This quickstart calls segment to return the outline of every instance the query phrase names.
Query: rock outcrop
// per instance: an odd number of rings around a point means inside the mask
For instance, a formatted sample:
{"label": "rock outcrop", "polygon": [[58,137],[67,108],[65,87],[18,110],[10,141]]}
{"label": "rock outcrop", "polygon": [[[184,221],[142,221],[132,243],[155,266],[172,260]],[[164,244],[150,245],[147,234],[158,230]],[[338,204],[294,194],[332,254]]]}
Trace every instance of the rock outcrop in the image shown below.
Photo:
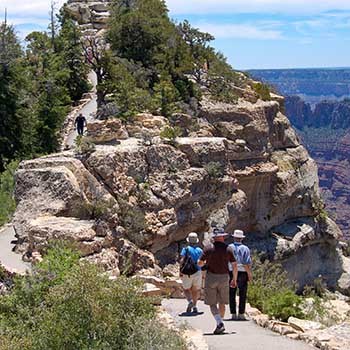
{"label": "rock outcrop", "polygon": [[[49,240],[62,237],[77,243],[86,259],[96,262],[115,275],[120,273],[150,275],[161,275],[161,268],[177,261],[181,243],[190,231],[196,231],[202,235],[216,222],[231,230],[239,227],[247,232],[252,248],[256,248],[283,262],[292,277],[304,285],[320,274],[335,288],[339,277],[346,278],[337,246],[339,231],[330,220],[321,223],[317,220],[319,195],[316,165],[298,139],[288,120],[280,111],[280,104],[275,101],[253,103],[241,98],[238,104],[232,105],[203,100],[199,116],[195,119],[185,115],[175,115],[171,119],[149,115],[140,115],[131,123],[105,121],[101,130],[109,125],[113,137],[123,129],[123,135],[117,144],[100,144],[92,153],[76,156],[72,151],[21,163],[16,176],[16,197],[18,204],[14,222],[19,239],[18,250],[30,257],[43,249]],[[186,137],[168,140],[158,137],[164,126],[179,126]]]}
{"label": "rock outcrop", "polygon": [[317,163],[319,170],[320,183],[322,194],[328,209],[334,215],[337,223],[347,238],[350,238],[350,174],[349,170],[350,154],[350,103],[346,101],[339,102],[335,101],[324,101],[316,105],[313,111],[311,106],[298,97],[286,97],[286,110],[292,122],[297,128],[303,142]]}
{"label": "rock outcrop", "polygon": [[77,20],[80,25],[82,30],[88,33],[94,34],[98,31],[107,27],[108,20],[110,16],[109,10],[110,0],[68,0],[66,7],[69,11]]}

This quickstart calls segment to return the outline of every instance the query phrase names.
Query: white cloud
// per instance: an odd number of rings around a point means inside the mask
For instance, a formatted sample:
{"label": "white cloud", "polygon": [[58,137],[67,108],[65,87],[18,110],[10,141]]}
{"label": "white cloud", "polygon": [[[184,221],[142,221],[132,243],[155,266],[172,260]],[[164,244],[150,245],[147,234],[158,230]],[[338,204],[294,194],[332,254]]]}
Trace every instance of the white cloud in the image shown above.
{"label": "white cloud", "polygon": [[[268,23],[259,25],[260,24],[231,24],[209,23],[193,23],[193,27],[198,27],[201,31],[208,32],[215,36],[215,38],[235,38],[267,40],[274,40],[283,39],[282,31],[270,28]],[[274,23],[271,25],[275,26]]]}
{"label": "white cloud", "polygon": [[168,7],[173,14],[191,14],[232,13],[304,13],[319,13],[334,10],[350,10],[350,0],[167,0]]}
{"label": "white cloud", "polygon": [[[15,24],[34,23],[43,22],[46,18],[46,23],[48,23],[49,19],[50,6],[51,2],[50,0],[1,0],[0,5],[0,14],[4,14],[5,8],[7,9],[8,17],[9,22]],[[60,8],[64,4],[65,0],[55,0],[56,8]]]}

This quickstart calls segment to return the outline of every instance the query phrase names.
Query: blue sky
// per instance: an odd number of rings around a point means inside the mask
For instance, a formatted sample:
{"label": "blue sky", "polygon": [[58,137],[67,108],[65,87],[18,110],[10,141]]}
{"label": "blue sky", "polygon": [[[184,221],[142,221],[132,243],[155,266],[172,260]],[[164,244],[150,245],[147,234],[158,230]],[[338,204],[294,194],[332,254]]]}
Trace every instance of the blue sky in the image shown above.
{"label": "blue sky", "polygon": [[[350,0],[167,0],[171,17],[178,21],[187,19],[196,27],[212,33],[216,38],[214,46],[225,54],[233,66],[238,69],[267,68],[335,67],[341,67],[350,66]],[[16,25],[17,31],[21,37],[35,29],[46,29],[48,21],[49,0],[0,0],[0,7],[8,7],[10,22]],[[63,4],[64,0],[57,0],[58,5]]]}

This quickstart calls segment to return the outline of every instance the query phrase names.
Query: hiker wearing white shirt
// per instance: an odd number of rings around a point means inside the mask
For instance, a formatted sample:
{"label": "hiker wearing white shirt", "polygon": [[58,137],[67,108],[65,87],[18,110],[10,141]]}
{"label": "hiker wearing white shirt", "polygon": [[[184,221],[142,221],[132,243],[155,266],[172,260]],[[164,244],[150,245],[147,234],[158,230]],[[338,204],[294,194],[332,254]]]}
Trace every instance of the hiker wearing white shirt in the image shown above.
{"label": "hiker wearing white shirt", "polygon": [[[246,320],[245,314],[247,294],[248,288],[248,284],[252,279],[252,274],[251,269],[252,261],[250,251],[247,246],[242,244],[242,242],[245,237],[244,232],[240,230],[235,230],[233,235],[234,243],[229,245],[229,247],[232,251],[234,255],[237,262],[238,272],[237,280],[237,284],[235,288],[230,287],[230,310],[233,320]],[[236,301],[237,287],[239,291],[239,298],[238,317],[237,314],[237,308]],[[233,277],[232,269],[229,264],[230,272],[230,282]]]}

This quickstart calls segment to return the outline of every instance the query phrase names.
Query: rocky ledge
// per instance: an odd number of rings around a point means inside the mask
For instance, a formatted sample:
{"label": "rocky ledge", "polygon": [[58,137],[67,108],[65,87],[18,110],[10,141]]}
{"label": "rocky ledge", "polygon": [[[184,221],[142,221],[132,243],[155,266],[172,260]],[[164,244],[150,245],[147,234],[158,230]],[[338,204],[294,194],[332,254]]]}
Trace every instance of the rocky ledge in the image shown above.
{"label": "rocky ledge", "polygon": [[68,0],[66,7],[69,11],[77,20],[82,30],[87,32],[94,33],[99,30],[107,28],[107,23],[110,16],[109,10],[110,0]]}
{"label": "rocky ledge", "polygon": [[[275,101],[252,103],[242,99],[235,105],[203,101],[198,119],[179,113],[170,118],[141,114],[128,123],[122,123],[117,119],[98,122],[88,128],[92,138],[99,144],[83,154],[61,153],[21,163],[16,175],[16,198],[18,205],[13,221],[19,240],[17,248],[28,259],[39,256],[50,240],[61,238],[75,242],[85,258],[100,264],[113,275],[121,273],[162,277],[164,271],[176,281],[176,272],[170,268],[177,261],[181,244],[190,231],[197,231],[202,237],[215,222],[229,229],[240,228],[247,232],[250,245],[283,263],[292,277],[302,286],[322,274],[330,287],[336,288],[340,277],[344,287],[349,281],[349,272],[337,246],[340,232],[332,220],[320,217],[317,167],[299,141],[287,118],[281,113],[279,103]],[[159,136],[166,126],[180,128],[183,136],[175,139],[164,139]],[[105,130],[106,144],[96,129]]]}

